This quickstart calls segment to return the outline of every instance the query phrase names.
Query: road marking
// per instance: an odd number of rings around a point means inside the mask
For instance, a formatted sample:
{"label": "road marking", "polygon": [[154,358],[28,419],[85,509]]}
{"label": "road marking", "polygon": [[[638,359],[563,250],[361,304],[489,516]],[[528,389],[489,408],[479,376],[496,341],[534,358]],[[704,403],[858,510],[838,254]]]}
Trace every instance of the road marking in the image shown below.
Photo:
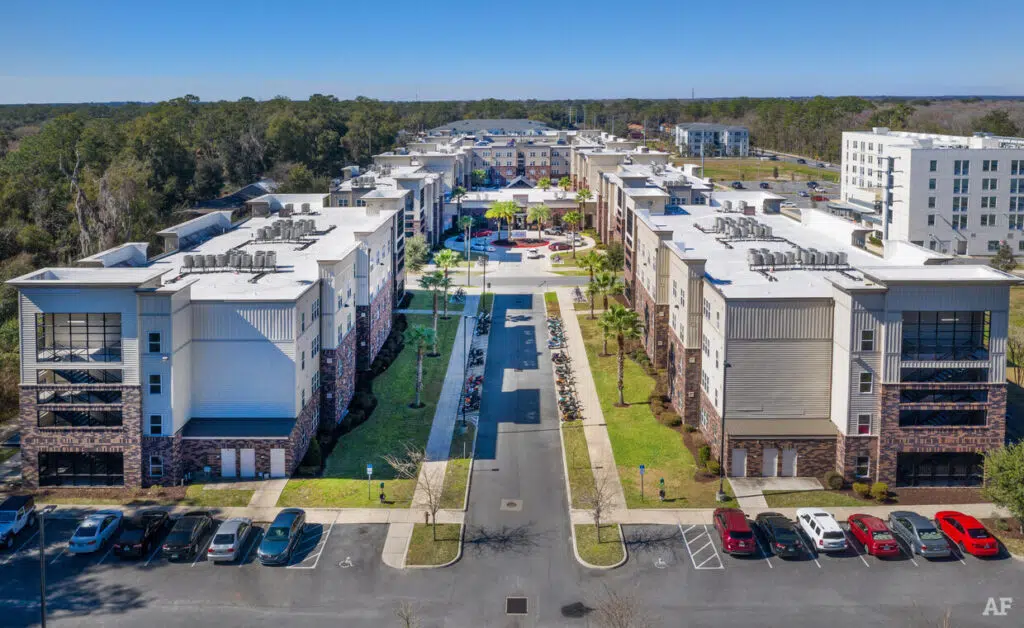
{"label": "road marking", "polygon": [[37,530],[27,539],[15,550],[1,562],[0,561],[0,565],[5,565],[12,561],[15,557],[18,554],[24,550],[28,545],[38,534],[38,527]]}
{"label": "road marking", "polygon": [[845,536],[846,534],[848,544],[854,551],[867,568],[871,566],[857,548],[857,546],[852,537],[848,531],[844,531]]}
{"label": "road marking", "polygon": [[51,565],[54,564],[64,556],[67,555],[65,554],[70,555],[70,554],[67,549],[62,549],[54,558],[50,563]]}
{"label": "road marking", "polygon": [[110,548],[108,550],[100,560],[97,564],[98,565],[102,564],[112,552],[113,550],[114,544],[111,544]]}
{"label": "road marking", "polygon": [[258,529],[256,533],[256,538],[251,544],[245,555],[239,563],[240,568],[245,565],[254,548],[258,546],[260,542],[263,533],[263,529]]}
{"label": "road marking", "polygon": [[162,548],[159,544],[157,547],[149,557],[144,564],[144,566],[149,566],[152,561],[157,557],[157,555],[161,553]]}
{"label": "road marking", "polygon": [[195,567],[198,562],[199,562],[200,558],[205,557],[207,549],[211,544],[215,534],[211,534],[209,538],[200,551],[198,551],[190,567]]}
{"label": "road marking", "polygon": [[316,553],[314,561],[311,566],[303,565],[302,563],[309,559],[309,556],[294,565],[290,565],[286,568],[293,569],[315,569],[324,551],[334,524],[340,514],[340,512],[331,523],[323,537],[314,546],[314,550],[318,545],[320,550]]}
{"label": "road marking", "polygon": [[[698,570],[713,570],[724,569],[724,566],[711,537],[707,526],[692,525],[684,529],[681,524],[677,524],[694,568]],[[698,564],[696,555],[706,549],[710,546],[712,550],[712,554]],[[692,549],[691,546],[697,544],[703,537],[707,537],[707,541],[697,549]],[[698,534],[691,539],[688,535],[693,530],[697,530]],[[716,562],[708,566],[704,566],[713,561]]]}
{"label": "road marking", "polygon": [[755,542],[763,558],[770,568],[774,568],[770,560],[771,554],[764,549],[760,541],[755,532]]}

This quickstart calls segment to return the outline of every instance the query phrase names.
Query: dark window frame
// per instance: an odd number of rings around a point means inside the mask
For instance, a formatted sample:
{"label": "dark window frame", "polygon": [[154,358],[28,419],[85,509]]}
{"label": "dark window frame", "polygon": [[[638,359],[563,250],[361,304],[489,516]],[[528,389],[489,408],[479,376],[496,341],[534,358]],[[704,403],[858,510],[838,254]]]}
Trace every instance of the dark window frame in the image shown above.
{"label": "dark window frame", "polygon": [[123,423],[123,414],[121,409],[70,410],[62,409],[50,409],[44,406],[37,410],[37,427],[75,428],[82,427],[121,427]]}
{"label": "dark window frame", "polygon": [[124,467],[123,452],[38,452],[39,486],[124,486]]}
{"label": "dark window frame", "polygon": [[989,339],[991,331],[991,313],[987,311],[917,311],[902,313],[901,356],[902,360],[989,360]]}
{"label": "dark window frame", "polygon": [[35,317],[36,333],[36,362],[120,362],[122,358],[122,334],[120,313],[37,313]]}

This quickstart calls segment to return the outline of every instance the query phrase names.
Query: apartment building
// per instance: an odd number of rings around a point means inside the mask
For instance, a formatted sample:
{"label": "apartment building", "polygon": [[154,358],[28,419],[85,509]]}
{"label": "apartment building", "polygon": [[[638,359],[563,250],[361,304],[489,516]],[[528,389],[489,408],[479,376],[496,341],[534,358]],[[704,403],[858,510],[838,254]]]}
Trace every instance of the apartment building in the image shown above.
{"label": "apartment building", "polygon": [[[544,205],[551,210],[552,219],[547,225],[557,224],[564,214],[579,209],[574,193],[556,189],[542,190],[538,188],[522,189],[507,189],[475,191],[467,193],[462,199],[461,206],[462,216],[483,216],[496,201],[514,201],[520,208],[511,225],[514,230],[530,231],[537,228],[527,218],[530,207]],[[445,210],[445,224],[456,224],[459,209],[458,204],[449,202]]]}
{"label": "apartment building", "polygon": [[708,195],[713,189],[713,185],[694,174],[697,165],[686,165],[681,168],[658,163],[638,164],[627,157],[610,171],[602,172],[595,192],[596,202],[596,229],[603,242],[623,241],[624,221],[628,211],[642,209],[662,213],[655,208],[663,208],[667,212],[672,212],[685,205],[706,203]]}
{"label": "apartment building", "polygon": [[217,478],[286,477],[298,465],[321,421],[340,422],[353,395],[356,369],[369,366],[391,329],[396,238],[403,237],[400,210],[332,208],[290,195],[270,195],[249,201],[254,217],[233,224],[230,211],[213,212],[160,232],[165,252],[150,257],[147,243],[128,243],[83,259],[75,267],[39,269],[8,282],[19,291],[21,379],[20,408],[23,476],[28,486],[140,486],[176,484],[189,475]]}
{"label": "apartment building", "polygon": [[572,165],[572,181],[574,190],[585,189],[591,190],[593,197],[584,206],[584,228],[597,228],[608,210],[599,210],[603,206],[608,207],[609,199],[601,195],[601,178],[605,173],[616,172],[620,165],[655,165],[664,166],[669,163],[669,153],[654,150],[638,145],[634,142],[619,141],[615,138],[601,138],[581,145],[574,151]]}
{"label": "apartment building", "polygon": [[674,128],[674,142],[680,155],[716,157],[749,157],[750,139],[749,128],[741,126],[694,122],[679,124]]}
{"label": "apartment building", "polygon": [[1004,444],[1006,394],[1005,375],[1010,286],[1020,280],[985,266],[947,265],[948,257],[908,243],[893,242],[882,259],[852,245],[855,225],[822,211],[806,210],[801,223],[779,214],[775,203],[754,204],[726,198],[709,205],[689,205],[677,216],[642,209],[635,212],[636,261],[633,305],[645,323],[644,345],[652,360],[667,364],[671,401],[686,423],[699,428],[730,477],[819,476],[834,468],[849,481],[884,481],[897,486],[980,485],[984,452]]}
{"label": "apartment building", "polygon": [[875,128],[868,132],[844,132],[842,136],[841,205],[834,208],[871,227],[882,240],[905,240],[938,252],[954,255],[988,256],[997,252],[1004,241],[1017,253],[1024,253],[1024,138],[1002,137],[980,134],[968,137],[894,131],[884,128]]}
{"label": "apartment building", "polygon": [[422,165],[396,166],[385,164],[375,164],[363,173],[357,165],[346,168],[344,177],[332,181],[328,204],[335,207],[361,207],[366,205],[365,196],[374,190],[395,191],[403,201],[405,237],[420,235],[432,246],[440,243],[445,228],[442,222],[445,196],[444,173],[428,170]]}

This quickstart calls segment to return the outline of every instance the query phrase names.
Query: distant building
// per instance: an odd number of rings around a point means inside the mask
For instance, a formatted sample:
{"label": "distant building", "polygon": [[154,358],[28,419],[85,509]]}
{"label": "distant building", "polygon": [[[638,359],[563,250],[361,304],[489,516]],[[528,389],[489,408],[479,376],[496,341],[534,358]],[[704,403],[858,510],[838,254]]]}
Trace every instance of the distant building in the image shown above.
{"label": "distant building", "polygon": [[872,227],[882,240],[904,240],[942,253],[978,256],[995,255],[1002,242],[1007,242],[1016,254],[1024,253],[1024,138],[991,136],[986,134],[958,136],[892,131],[887,128],[875,128],[870,131],[842,133],[841,203],[830,207]]}
{"label": "distant building", "polygon": [[543,134],[554,130],[545,123],[527,119],[465,119],[451,122],[429,130],[428,135],[447,135],[451,136],[464,135],[526,135]]}
{"label": "distant building", "polygon": [[683,123],[675,126],[675,144],[681,155],[715,157],[744,157],[749,156],[750,140],[748,127],[708,123]]}
{"label": "distant building", "polygon": [[236,217],[245,209],[248,201],[260,196],[275,192],[279,185],[271,179],[265,179],[247,185],[228,195],[214,199],[199,201],[188,211],[192,213],[203,214],[219,211],[232,211]]}

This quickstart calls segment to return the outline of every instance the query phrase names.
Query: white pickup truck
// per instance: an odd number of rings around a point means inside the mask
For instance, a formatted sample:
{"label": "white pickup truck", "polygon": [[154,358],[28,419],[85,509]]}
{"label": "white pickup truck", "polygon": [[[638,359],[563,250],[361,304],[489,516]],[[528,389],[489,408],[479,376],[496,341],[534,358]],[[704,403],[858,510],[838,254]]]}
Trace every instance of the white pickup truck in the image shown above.
{"label": "white pickup truck", "polygon": [[32,527],[35,523],[36,517],[34,500],[33,496],[10,496],[0,504],[0,546],[8,550],[13,547],[16,535],[27,526]]}

